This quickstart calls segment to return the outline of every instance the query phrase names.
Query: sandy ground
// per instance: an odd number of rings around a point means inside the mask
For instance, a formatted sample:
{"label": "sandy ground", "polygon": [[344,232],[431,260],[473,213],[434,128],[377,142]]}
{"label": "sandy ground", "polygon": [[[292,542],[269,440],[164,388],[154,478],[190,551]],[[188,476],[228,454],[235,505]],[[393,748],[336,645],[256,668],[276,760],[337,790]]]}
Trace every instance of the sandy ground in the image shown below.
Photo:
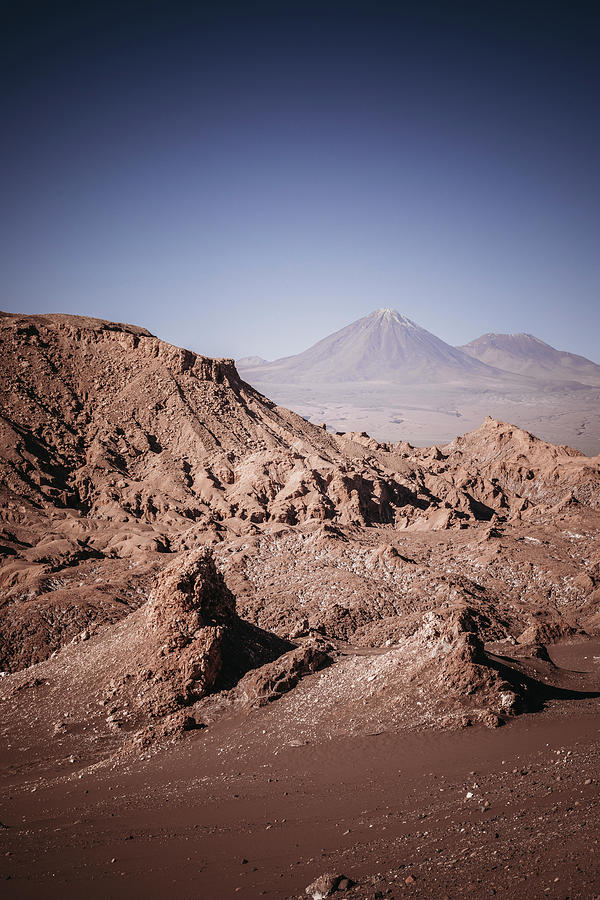
{"label": "sandy ground", "polygon": [[261,382],[251,371],[241,372],[245,379],[277,402],[295,411],[314,423],[324,422],[335,431],[365,431],[380,441],[408,441],[416,446],[442,445],[451,440],[457,432],[463,433],[477,427],[487,414],[520,426],[551,442],[576,447],[589,456],[597,454],[600,448],[600,417],[598,413],[599,388],[590,386],[549,388],[542,385],[526,390],[499,384],[490,391],[456,384],[412,385],[367,384],[359,385],[280,385]]}
{"label": "sandy ground", "polygon": [[[599,698],[550,701],[542,713],[520,717],[500,729],[470,728],[457,733],[383,733],[289,746],[275,741],[270,733],[278,710],[275,703],[247,718],[226,720],[146,759],[127,758],[90,770],[75,762],[71,774],[48,771],[32,780],[8,767],[1,780],[1,873],[4,897],[159,897],[210,898],[301,897],[305,887],[323,872],[343,873],[358,883],[341,897],[507,897],[591,898],[600,895],[598,775],[600,768]],[[600,640],[552,647],[554,661],[565,668],[594,672],[600,667]]]}

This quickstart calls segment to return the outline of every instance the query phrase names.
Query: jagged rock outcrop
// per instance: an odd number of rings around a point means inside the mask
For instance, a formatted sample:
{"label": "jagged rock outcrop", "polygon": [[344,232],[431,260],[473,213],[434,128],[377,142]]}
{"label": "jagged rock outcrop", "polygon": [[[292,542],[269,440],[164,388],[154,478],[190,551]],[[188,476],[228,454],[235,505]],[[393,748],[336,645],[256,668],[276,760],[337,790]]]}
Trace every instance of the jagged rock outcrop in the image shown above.
{"label": "jagged rock outcrop", "polygon": [[284,694],[293,689],[303,677],[318,671],[332,663],[332,658],[329,651],[319,646],[309,645],[295,648],[277,659],[248,674],[237,686],[236,695],[240,703],[252,706],[262,706],[280,698]]}
{"label": "jagged rock outcrop", "polygon": [[151,681],[161,684],[161,691],[167,692],[180,706],[188,705],[204,696],[214,688],[223,667],[223,640],[227,629],[232,627],[236,619],[235,598],[216,569],[211,552],[205,548],[192,552],[177,560],[160,573],[146,608],[148,659],[142,662],[152,670]]}
{"label": "jagged rock outcrop", "polygon": [[597,507],[599,502],[600,461],[598,457],[591,459],[587,458],[579,451],[567,446],[556,446],[541,440],[523,429],[488,417],[478,429],[455,439],[443,449],[448,469],[463,469],[472,476],[476,473],[491,489],[491,507],[495,507],[494,496],[505,495],[509,509],[522,508],[523,501],[535,506],[541,504],[552,506],[562,501],[567,493],[573,499]]}
{"label": "jagged rock outcrop", "polygon": [[479,621],[481,617],[476,610],[467,606],[459,606],[448,611],[436,610],[426,614],[422,625],[408,641],[414,667],[412,677],[422,683],[429,684],[435,696],[444,698],[448,720],[459,721],[462,714],[473,721],[482,721],[487,724],[497,725],[504,717],[516,714],[526,708],[525,692],[511,685],[492,667],[486,654]]}

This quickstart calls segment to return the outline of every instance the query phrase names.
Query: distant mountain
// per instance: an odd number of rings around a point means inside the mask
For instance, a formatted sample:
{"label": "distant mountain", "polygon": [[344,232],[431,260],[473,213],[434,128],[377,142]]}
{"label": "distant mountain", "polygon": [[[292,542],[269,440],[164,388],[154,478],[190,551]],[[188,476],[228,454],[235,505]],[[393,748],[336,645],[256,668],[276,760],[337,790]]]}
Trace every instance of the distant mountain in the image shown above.
{"label": "distant mountain", "polygon": [[600,385],[600,366],[585,357],[558,350],[534,336],[526,333],[508,334],[487,333],[458,349],[484,363],[507,371],[540,379],[560,381],[576,381],[583,384]]}
{"label": "distant mountain", "polygon": [[451,382],[474,378],[497,377],[500,373],[462,350],[451,346],[395,310],[386,308],[377,310],[321,340],[304,352],[267,363],[256,364],[253,357],[238,361],[238,367],[243,377],[247,372],[253,383],[305,384],[381,382],[394,384]]}
{"label": "distant mountain", "polygon": [[462,430],[474,429],[486,415],[514,423],[553,442],[570,444],[593,456],[600,446],[600,415],[598,405],[600,366],[573,354],[560,352],[529,335],[486,335],[464,347],[453,347],[393,309],[379,309],[320,341],[302,353],[268,362],[251,357],[237,362],[241,376],[268,397],[315,423],[325,422],[337,431],[366,431],[381,441],[407,441],[417,445],[444,444],[456,433],[458,418]]}
{"label": "distant mountain", "polygon": [[259,356],[247,356],[236,360],[236,366],[243,369],[254,368],[258,366],[262,366],[269,363],[267,360]]}

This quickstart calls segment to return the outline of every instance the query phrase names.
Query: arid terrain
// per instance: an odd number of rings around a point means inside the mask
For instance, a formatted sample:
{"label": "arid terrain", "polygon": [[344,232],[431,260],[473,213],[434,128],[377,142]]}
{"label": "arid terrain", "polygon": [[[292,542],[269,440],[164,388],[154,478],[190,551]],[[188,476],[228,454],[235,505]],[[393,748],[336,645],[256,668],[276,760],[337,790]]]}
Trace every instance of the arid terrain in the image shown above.
{"label": "arid terrain", "polygon": [[6,896],[252,898],[339,897],[600,897],[598,778],[600,741],[600,459],[487,416],[472,431],[435,447],[377,441],[364,432],[333,433],[272,402],[240,378],[232,360],[207,358],[162,342],[141,327],[68,316],[0,315],[0,546],[1,870]]}

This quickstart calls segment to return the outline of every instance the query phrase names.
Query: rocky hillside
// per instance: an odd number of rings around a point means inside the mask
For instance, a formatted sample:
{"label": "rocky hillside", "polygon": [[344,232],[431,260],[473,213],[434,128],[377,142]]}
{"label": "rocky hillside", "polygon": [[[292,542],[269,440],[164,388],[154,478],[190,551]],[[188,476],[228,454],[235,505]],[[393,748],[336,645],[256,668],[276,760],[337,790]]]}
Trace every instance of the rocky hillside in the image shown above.
{"label": "rocky hillside", "polygon": [[[526,681],[501,670],[485,648],[486,642],[535,643],[597,629],[600,598],[600,462],[569,448],[553,446],[520,429],[489,418],[474,431],[441,447],[415,448],[407,443],[379,443],[363,433],[332,434],[277,406],[241,380],[231,360],[213,360],[164,343],[141,328],[74,316],[0,316],[1,444],[0,547],[0,663],[15,691],[48,678],[63,695],[73,678],[84,687],[77,714],[84,723],[97,703],[113,697],[103,727],[113,744],[119,734],[161,734],[220,716],[226,708],[260,705],[325,683],[331,701],[347,696],[354,728],[368,728],[378,714],[392,727],[492,716],[491,721],[528,706]],[[349,686],[361,683],[375,705],[365,712],[362,693]],[[403,666],[412,674],[411,691],[394,674]],[[432,689],[431,703],[418,699]]]}

